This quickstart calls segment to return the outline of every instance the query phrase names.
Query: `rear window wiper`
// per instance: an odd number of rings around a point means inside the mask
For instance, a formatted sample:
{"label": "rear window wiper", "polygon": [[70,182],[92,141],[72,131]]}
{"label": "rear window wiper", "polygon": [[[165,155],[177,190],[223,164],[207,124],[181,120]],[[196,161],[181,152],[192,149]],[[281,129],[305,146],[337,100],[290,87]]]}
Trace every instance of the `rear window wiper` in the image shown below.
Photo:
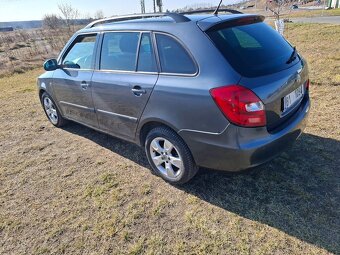
{"label": "rear window wiper", "polygon": [[297,55],[297,51],[295,45],[293,48],[293,51],[286,63],[286,64],[290,64],[291,63],[296,59]]}

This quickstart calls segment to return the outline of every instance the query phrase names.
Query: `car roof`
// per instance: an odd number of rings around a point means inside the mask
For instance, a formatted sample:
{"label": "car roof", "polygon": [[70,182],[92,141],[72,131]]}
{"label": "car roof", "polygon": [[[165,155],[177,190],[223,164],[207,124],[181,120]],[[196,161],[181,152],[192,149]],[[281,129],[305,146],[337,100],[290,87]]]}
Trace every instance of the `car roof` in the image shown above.
{"label": "car roof", "polygon": [[173,29],[177,27],[192,26],[197,24],[204,31],[218,23],[225,22],[229,20],[233,20],[245,17],[259,16],[258,15],[246,14],[221,14],[217,15],[211,14],[197,14],[195,15],[182,15],[188,19],[188,22],[177,22],[172,18],[168,16],[153,17],[141,18],[118,21],[109,22],[92,26],[88,26],[78,32],[84,33],[89,32],[97,32],[115,30],[136,30],[159,31]]}

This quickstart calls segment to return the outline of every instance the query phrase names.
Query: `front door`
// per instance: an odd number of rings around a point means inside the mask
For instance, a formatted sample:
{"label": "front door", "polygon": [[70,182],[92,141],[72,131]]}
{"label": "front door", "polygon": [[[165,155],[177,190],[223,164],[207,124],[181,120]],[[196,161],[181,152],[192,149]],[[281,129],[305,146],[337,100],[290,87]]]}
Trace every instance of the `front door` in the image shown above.
{"label": "front door", "polygon": [[97,37],[96,33],[89,35],[81,35],[77,37],[65,52],[59,64],[62,64],[63,68],[55,70],[54,79],[53,90],[61,111],[66,118],[79,122],[92,127],[98,127],[98,123],[95,112],[92,97],[91,79],[92,79],[95,60],[95,52]]}
{"label": "front door", "polygon": [[92,91],[94,103],[97,114],[100,129],[113,135],[121,137],[128,140],[134,139],[138,121],[142,114],[146,104],[158,79],[158,72],[156,63],[154,50],[150,33],[128,32],[107,32],[103,36],[100,61],[98,61],[99,70],[95,70],[92,81]]}

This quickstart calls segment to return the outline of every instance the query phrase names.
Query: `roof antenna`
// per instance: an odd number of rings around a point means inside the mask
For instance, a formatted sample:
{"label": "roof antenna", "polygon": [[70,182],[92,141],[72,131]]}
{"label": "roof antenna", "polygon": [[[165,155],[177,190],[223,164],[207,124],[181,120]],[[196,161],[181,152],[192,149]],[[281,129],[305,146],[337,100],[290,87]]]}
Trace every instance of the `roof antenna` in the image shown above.
{"label": "roof antenna", "polygon": [[216,15],[218,15],[218,12],[223,0],[221,0],[219,4],[213,14]]}

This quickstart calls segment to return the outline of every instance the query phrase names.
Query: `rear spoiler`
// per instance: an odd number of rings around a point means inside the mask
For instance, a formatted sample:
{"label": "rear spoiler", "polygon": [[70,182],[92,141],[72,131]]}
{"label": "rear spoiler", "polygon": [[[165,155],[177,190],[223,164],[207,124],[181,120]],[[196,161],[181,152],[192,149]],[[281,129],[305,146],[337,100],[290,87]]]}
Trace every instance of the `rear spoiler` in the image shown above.
{"label": "rear spoiler", "polygon": [[[265,20],[265,17],[261,15],[252,15],[236,14],[232,16],[228,15],[224,16],[217,16],[205,19],[197,23],[201,30],[205,32],[210,32],[215,30],[219,30],[225,28],[237,26],[245,25],[262,22]],[[216,18],[218,17],[218,21]]]}

